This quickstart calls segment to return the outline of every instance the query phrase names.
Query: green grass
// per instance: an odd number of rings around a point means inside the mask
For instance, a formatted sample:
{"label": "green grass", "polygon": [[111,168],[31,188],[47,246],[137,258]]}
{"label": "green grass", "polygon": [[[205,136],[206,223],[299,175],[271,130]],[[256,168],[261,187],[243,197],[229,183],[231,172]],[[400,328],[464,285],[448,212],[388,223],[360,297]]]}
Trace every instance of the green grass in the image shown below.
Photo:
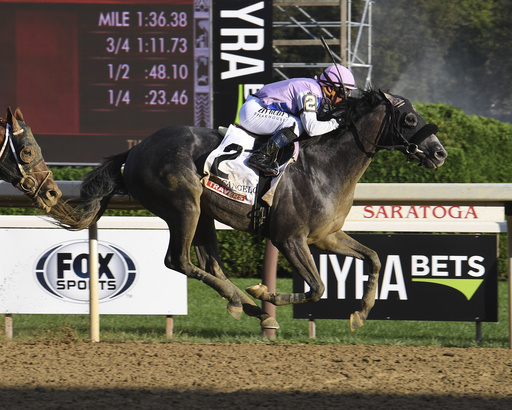
{"label": "green grass", "polygon": [[[355,332],[350,332],[348,320],[316,320],[316,339],[309,339],[308,320],[293,319],[291,306],[277,307],[277,319],[281,327],[272,343],[289,344],[306,343],[310,344],[383,345],[462,347],[478,346],[475,340],[475,322],[378,321],[368,320],[362,328]],[[219,297],[217,293],[202,283],[194,280],[188,280],[189,302],[189,314],[185,316],[174,316],[174,342],[190,342],[269,343],[268,339],[262,337],[258,319],[243,315],[240,321],[233,320],[226,310],[226,301]],[[89,340],[89,319],[87,315],[21,315],[13,315],[14,340],[21,341],[46,340],[68,341]],[[123,342],[130,341],[153,342],[169,342],[165,335],[165,316],[126,315],[102,315],[100,321],[100,338],[102,342]],[[508,290],[506,282],[499,282],[499,323],[482,323],[483,347],[508,348]],[[279,291],[292,292],[292,279],[278,279],[277,286]],[[254,279],[235,279],[234,282],[242,289],[258,282]],[[0,315],[0,340],[7,340],[3,330],[4,315]]]}

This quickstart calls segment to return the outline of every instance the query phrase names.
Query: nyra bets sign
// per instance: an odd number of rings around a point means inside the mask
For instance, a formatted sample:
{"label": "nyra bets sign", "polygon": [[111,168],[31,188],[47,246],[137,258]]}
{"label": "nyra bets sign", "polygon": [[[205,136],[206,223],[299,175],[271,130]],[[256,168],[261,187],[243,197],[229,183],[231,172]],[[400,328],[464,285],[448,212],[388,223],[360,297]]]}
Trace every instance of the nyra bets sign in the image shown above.
{"label": "nyra bets sign", "polygon": [[[378,235],[351,235],[354,239],[377,252],[382,263],[375,305],[370,313],[370,319],[463,321],[497,321],[497,235],[428,235],[424,234]],[[369,276],[368,266],[360,260],[329,253],[312,248],[312,254],[317,268],[327,289],[319,302],[294,305],[294,318],[323,318],[346,319],[355,311],[361,309],[361,301]],[[303,280],[294,275],[294,292],[302,292],[309,289]]]}

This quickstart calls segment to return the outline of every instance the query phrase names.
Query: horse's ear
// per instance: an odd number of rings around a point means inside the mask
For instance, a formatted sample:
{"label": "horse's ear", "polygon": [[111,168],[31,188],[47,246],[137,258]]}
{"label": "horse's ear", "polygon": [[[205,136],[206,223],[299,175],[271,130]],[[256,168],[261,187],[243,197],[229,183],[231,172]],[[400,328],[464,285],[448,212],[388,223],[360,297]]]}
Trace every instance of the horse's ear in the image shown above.
{"label": "horse's ear", "polygon": [[12,114],[12,111],[10,105],[7,109],[7,121],[12,127],[13,131],[13,135],[17,136],[23,133],[23,130],[19,124],[17,119],[16,114],[18,114],[18,109],[15,111],[15,115]]}
{"label": "horse's ear", "polygon": [[12,112],[11,107],[9,107],[11,106],[7,107],[6,114],[6,119],[9,124],[10,122],[11,124],[13,115]]}
{"label": "horse's ear", "polygon": [[14,116],[17,120],[25,122],[23,115],[19,107],[15,110]]}
{"label": "horse's ear", "polygon": [[401,104],[403,101],[403,99],[394,96],[388,93],[382,92],[380,89],[379,91],[383,98],[384,98],[390,102],[393,106],[397,106]]}

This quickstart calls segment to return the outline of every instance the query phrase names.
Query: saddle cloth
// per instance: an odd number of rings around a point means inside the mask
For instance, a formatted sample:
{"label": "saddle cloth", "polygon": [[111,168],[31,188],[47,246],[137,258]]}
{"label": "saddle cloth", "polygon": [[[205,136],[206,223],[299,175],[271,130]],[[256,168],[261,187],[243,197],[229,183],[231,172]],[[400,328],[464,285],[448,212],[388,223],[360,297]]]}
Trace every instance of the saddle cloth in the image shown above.
{"label": "saddle cloth", "polygon": [[[260,176],[257,171],[247,165],[247,161],[253,150],[256,140],[242,129],[233,125],[230,125],[222,142],[207,158],[204,167],[205,176],[202,180],[203,186],[223,196],[248,205],[254,205]],[[272,179],[269,190],[262,197],[271,207],[273,199],[273,195],[286,167],[297,158],[299,145],[296,141],[293,155],[281,165],[279,175]]]}

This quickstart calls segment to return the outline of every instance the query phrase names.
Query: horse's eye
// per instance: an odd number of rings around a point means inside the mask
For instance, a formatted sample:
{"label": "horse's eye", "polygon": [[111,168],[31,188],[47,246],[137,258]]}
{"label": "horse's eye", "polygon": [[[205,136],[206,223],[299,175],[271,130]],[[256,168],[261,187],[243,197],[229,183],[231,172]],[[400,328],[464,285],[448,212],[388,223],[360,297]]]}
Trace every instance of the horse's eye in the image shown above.
{"label": "horse's eye", "polygon": [[418,119],[416,115],[413,113],[407,113],[404,120],[404,125],[408,127],[412,128],[416,127],[418,123]]}
{"label": "horse's eye", "polygon": [[20,152],[20,160],[27,164],[33,161],[34,160],[36,155],[35,152],[31,146],[24,146]]}

